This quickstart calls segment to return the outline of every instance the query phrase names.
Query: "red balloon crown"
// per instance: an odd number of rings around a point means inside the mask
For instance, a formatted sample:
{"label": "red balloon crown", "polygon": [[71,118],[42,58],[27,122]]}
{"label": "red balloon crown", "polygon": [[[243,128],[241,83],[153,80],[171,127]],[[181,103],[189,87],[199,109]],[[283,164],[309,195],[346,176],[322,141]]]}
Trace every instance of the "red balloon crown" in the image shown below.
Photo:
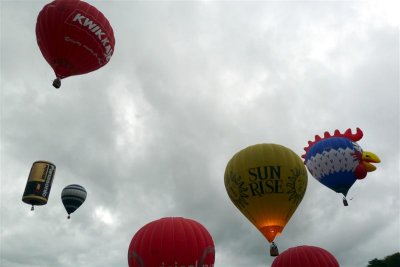
{"label": "red balloon crown", "polygon": [[318,142],[322,140],[327,139],[333,137],[344,137],[349,139],[355,142],[359,141],[363,137],[363,133],[361,129],[357,127],[356,129],[356,133],[354,135],[349,127],[344,133],[339,133],[341,132],[337,129],[335,130],[333,135],[326,131],[325,130],[324,135],[325,136],[321,137],[319,135],[315,135],[315,140],[313,141],[308,141],[308,146],[303,149],[307,152],[301,156],[304,160],[306,157],[306,155],[311,147]]}

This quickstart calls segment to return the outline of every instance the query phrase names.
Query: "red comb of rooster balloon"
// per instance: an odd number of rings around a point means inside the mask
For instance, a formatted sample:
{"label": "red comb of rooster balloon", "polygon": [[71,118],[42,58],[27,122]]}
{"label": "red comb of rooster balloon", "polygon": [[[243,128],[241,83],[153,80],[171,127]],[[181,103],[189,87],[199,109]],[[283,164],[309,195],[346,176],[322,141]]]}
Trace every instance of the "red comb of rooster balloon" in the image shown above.
{"label": "red comb of rooster balloon", "polygon": [[[363,133],[361,129],[357,127],[356,129],[356,133],[354,135],[349,127],[344,133],[339,133],[341,132],[337,129],[335,130],[333,135],[332,135],[327,131],[324,132],[324,136],[322,139],[319,135],[315,135],[315,140],[313,141],[308,141],[308,146],[303,148],[306,152],[307,153],[310,148],[311,147],[316,143],[321,140],[333,137],[342,137],[347,138],[355,142],[356,142],[362,139],[363,135]],[[300,157],[305,158],[306,156],[306,154],[304,154]]]}

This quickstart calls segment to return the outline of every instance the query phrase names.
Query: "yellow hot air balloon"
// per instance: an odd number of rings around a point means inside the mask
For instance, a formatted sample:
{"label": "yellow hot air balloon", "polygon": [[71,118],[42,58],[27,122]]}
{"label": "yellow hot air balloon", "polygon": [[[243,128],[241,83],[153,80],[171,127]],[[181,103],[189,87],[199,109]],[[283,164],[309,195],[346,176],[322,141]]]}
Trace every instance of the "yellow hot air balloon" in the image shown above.
{"label": "yellow hot air balloon", "polygon": [[290,149],[278,144],[257,144],[246,148],[236,153],[228,163],[226,167],[224,178],[226,190],[230,198],[235,205],[247,218],[265,237],[272,244],[271,248],[271,256],[277,256],[279,252],[273,252],[272,248],[276,248],[273,242],[276,236],[281,233],[303,198],[306,190],[308,178],[306,169],[301,158]]}

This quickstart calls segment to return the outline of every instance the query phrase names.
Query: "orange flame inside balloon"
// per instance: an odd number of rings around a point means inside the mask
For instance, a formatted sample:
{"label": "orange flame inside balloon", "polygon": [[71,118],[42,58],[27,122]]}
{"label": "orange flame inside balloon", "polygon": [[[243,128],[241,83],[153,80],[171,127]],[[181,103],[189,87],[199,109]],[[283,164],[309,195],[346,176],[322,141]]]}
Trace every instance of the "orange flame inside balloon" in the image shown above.
{"label": "orange flame inside balloon", "polygon": [[272,225],[268,226],[265,226],[259,229],[262,233],[267,239],[270,243],[275,239],[275,237],[281,233],[283,229],[283,227],[278,225]]}

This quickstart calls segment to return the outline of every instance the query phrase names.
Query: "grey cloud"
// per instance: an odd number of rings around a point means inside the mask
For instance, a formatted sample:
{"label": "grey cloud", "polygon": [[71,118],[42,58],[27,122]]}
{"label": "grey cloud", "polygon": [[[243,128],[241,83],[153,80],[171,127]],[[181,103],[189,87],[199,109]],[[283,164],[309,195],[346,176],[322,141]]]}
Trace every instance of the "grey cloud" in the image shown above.
{"label": "grey cloud", "polygon": [[[343,207],[340,196],[319,184],[310,174],[306,196],[277,241],[280,250],[303,244],[321,246],[335,255],[343,267],[364,267],[373,257],[381,258],[400,249],[394,237],[399,237],[399,186],[398,177],[399,119],[398,38],[396,30],[361,3],[327,2],[142,2],[132,1],[93,2],[110,20],[116,35],[115,52],[109,64],[95,72],[65,79],[60,90],[54,90],[51,85],[54,74],[41,55],[36,43],[34,29],[37,14],[45,2],[8,2],[1,3],[1,182],[1,243],[0,263],[12,267],[37,266],[127,266],[126,254],[130,240],[137,230],[149,221],[168,216],[190,217],[202,223],[212,233],[216,246],[216,266],[269,266],[273,260],[268,254],[268,243],[257,230],[231,203],[224,188],[223,177],[227,161],[240,149],[256,143],[277,143],[287,146],[300,156],[308,141],[326,131],[362,128],[365,136],[359,142],[362,148],[376,153],[382,160],[376,172],[370,173],[364,181],[358,181],[349,192],[350,207]],[[31,212],[21,199],[30,166],[37,159],[51,160],[58,166],[48,204]],[[71,183],[80,183],[88,190],[88,199],[69,221],[60,201],[61,188]],[[4,26],[13,18],[15,22],[12,28]]]}

